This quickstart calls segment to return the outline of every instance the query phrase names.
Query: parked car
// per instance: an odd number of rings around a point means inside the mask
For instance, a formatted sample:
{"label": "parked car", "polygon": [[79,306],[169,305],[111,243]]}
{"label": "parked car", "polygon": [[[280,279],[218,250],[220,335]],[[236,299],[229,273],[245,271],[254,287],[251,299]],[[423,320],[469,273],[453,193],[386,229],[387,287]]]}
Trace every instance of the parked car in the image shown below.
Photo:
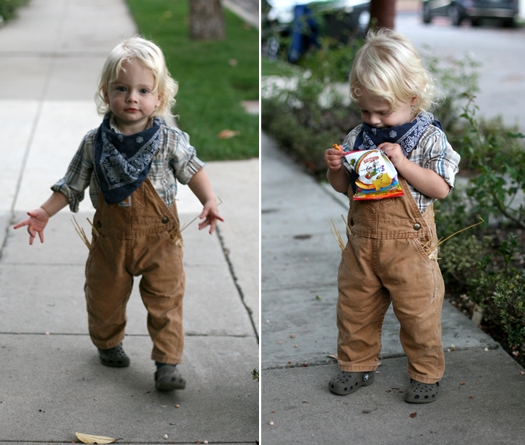
{"label": "parked car", "polygon": [[450,17],[452,24],[459,27],[463,20],[468,18],[473,26],[478,26],[483,19],[500,19],[504,25],[509,27],[514,26],[516,17],[518,14],[518,0],[423,0],[422,7],[422,14],[423,22],[427,24],[431,22],[433,17],[440,16],[446,16]]}
{"label": "parked car", "polygon": [[369,11],[370,5],[370,0],[318,0],[314,1],[304,0],[266,0],[271,7],[266,16],[267,22],[277,27],[281,37],[289,37],[291,41],[288,51],[288,60],[293,63],[297,62],[300,58],[309,48],[318,46],[318,37],[329,37],[335,40],[346,44],[351,38],[357,35],[364,35],[368,26],[370,15]]}

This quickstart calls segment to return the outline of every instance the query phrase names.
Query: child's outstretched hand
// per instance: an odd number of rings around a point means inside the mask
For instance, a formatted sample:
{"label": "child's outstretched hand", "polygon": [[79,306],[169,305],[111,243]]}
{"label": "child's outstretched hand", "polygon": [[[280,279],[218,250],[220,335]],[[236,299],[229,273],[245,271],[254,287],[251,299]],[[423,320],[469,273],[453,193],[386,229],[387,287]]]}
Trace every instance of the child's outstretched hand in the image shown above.
{"label": "child's outstretched hand", "polygon": [[14,226],[14,230],[27,225],[27,229],[30,236],[29,244],[32,245],[37,233],[42,244],[44,241],[44,234],[43,232],[49,220],[49,216],[47,212],[42,208],[38,208],[30,212],[28,212],[29,218],[25,220]]}
{"label": "child's outstretched hand", "polygon": [[210,227],[209,233],[212,234],[216,226],[218,220],[224,222],[224,219],[220,215],[218,211],[217,205],[215,200],[208,200],[204,205],[203,210],[199,218],[203,220],[198,224],[199,230],[200,230],[209,225]]}

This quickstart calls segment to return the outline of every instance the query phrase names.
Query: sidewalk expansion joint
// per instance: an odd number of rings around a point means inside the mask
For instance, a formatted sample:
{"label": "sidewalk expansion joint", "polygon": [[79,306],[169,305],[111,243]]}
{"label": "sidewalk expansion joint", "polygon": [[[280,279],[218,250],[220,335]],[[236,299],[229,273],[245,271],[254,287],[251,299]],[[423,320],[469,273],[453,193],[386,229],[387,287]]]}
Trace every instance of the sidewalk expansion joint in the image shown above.
{"label": "sidewalk expansion joint", "polygon": [[[265,371],[283,369],[305,368],[309,367],[333,365],[337,365],[337,360],[333,357],[327,356],[325,359],[318,358],[311,361],[296,361],[290,360],[287,364],[279,365],[274,365],[270,364],[266,365],[262,362],[261,366],[261,370]],[[448,352],[446,347],[444,350],[446,354],[451,354],[455,352],[475,350],[477,349],[487,351],[502,350],[499,344],[492,344],[494,345],[466,347],[458,348],[456,347],[454,351]],[[407,354],[401,353],[389,353],[381,356],[379,361],[384,363],[385,360],[399,358],[405,358]],[[378,367],[382,367],[381,363]]]}
{"label": "sidewalk expansion joint", "polygon": [[253,311],[247,305],[244,298],[244,294],[242,289],[238,282],[238,279],[235,273],[233,265],[231,260],[229,256],[229,252],[225,245],[224,239],[221,235],[219,227],[216,227],[216,231],[219,241],[221,245],[224,256],[228,265],[231,276],[239,294],[241,301],[247,312],[255,335],[259,344],[259,337],[253,317]]}

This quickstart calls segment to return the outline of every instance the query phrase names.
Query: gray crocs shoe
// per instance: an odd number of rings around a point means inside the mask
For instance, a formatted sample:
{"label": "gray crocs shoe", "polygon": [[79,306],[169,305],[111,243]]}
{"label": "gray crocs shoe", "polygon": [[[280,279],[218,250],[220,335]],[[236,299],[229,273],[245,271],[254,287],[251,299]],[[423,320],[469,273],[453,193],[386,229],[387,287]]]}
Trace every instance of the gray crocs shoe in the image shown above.
{"label": "gray crocs shoe", "polygon": [[405,401],[408,403],[418,403],[418,404],[434,402],[437,398],[439,382],[432,384],[428,384],[424,383],[411,379],[411,383],[409,388],[405,394]]}
{"label": "gray crocs shoe", "polygon": [[155,374],[155,386],[157,390],[162,391],[171,391],[177,389],[184,389],[186,385],[186,381],[180,374],[176,366],[165,365],[158,368]]}
{"label": "gray crocs shoe", "polygon": [[329,383],[329,390],[333,393],[339,395],[348,395],[354,392],[361,387],[371,385],[374,381],[375,375],[375,371],[363,372],[349,372],[341,371],[340,374],[332,378]]}
{"label": "gray crocs shoe", "polygon": [[112,348],[108,349],[102,349],[98,348],[99,356],[102,364],[106,366],[113,367],[128,367],[130,364],[130,360],[129,358],[123,349],[121,342],[120,344]]}

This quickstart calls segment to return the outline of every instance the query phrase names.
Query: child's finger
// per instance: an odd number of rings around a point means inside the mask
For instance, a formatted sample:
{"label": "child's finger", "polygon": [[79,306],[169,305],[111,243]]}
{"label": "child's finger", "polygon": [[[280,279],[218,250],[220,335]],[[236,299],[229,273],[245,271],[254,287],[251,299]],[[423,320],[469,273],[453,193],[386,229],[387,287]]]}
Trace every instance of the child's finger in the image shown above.
{"label": "child's finger", "polygon": [[24,226],[28,225],[30,220],[28,219],[29,220],[25,220],[21,222],[14,226],[14,229],[17,229]]}

